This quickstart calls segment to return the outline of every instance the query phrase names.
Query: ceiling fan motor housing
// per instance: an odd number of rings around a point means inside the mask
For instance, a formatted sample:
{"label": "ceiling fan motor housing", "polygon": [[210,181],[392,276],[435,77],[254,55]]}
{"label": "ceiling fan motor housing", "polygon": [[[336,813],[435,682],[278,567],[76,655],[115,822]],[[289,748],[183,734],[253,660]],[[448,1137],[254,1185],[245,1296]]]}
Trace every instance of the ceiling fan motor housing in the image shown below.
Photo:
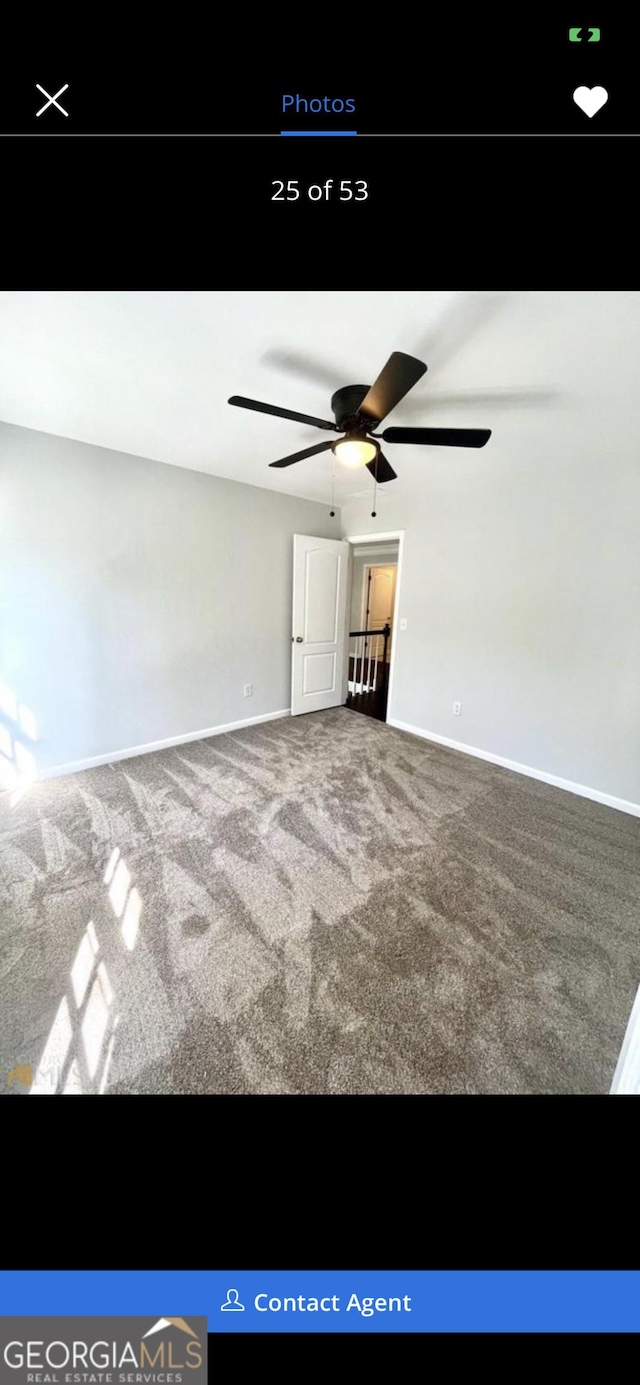
{"label": "ceiling fan motor housing", "polygon": [[350,432],[367,432],[374,424],[374,420],[365,418],[358,413],[359,407],[371,387],[367,385],[351,385],[338,390],[331,398],[331,407],[339,431]]}

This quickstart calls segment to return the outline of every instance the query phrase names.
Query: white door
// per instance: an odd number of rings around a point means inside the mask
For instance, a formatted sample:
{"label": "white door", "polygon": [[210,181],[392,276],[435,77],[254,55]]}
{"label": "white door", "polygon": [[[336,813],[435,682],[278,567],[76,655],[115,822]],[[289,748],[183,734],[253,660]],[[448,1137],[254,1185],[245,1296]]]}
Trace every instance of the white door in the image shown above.
{"label": "white door", "polygon": [[[395,596],[395,590],[397,567],[391,566],[372,566],[369,570],[370,580],[367,584],[368,588],[368,618],[364,628],[378,630],[384,628],[385,624],[392,625]],[[376,643],[378,657],[382,657],[384,642],[382,637],[377,637]],[[390,658],[391,639],[387,645],[387,662]],[[367,587],[365,587],[365,607],[367,600]]]}
{"label": "white door", "polygon": [[347,580],[349,545],[344,542],[294,534],[293,615],[292,644],[292,716],[341,705],[343,698],[343,673],[345,653]]}

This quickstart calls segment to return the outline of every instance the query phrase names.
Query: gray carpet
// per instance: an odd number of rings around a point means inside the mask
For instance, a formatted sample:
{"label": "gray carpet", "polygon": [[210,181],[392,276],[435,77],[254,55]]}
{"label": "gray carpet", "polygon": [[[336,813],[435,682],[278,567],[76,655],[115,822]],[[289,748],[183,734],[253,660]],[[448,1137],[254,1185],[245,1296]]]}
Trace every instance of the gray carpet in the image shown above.
{"label": "gray carpet", "polygon": [[640,820],[419,739],[343,709],[274,722],[40,784],[0,820],[0,1087],[17,1066],[32,1064],[36,1091],[131,1093],[604,1093],[608,1090],[640,975]]}

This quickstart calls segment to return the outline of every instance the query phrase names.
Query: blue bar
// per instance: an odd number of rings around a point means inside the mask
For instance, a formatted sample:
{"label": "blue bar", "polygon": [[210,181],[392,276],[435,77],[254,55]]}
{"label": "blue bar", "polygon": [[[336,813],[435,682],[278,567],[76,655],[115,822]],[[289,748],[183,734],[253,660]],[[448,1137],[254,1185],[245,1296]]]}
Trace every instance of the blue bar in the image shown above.
{"label": "blue bar", "polygon": [[314,130],[310,131],[294,130],[281,130],[280,133],[283,136],[316,137],[357,136],[357,131],[353,130],[334,130],[326,131]]}
{"label": "blue bar", "polygon": [[[2,1316],[120,1315],[205,1315],[210,1332],[454,1332],[519,1333],[524,1332],[597,1333],[640,1332],[640,1271],[364,1271],[251,1271],[232,1269],[221,1271],[0,1271]],[[230,1301],[244,1308],[221,1309],[231,1288]],[[311,1309],[309,1299],[324,1300],[324,1308]],[[287,1297],[297,1306],[282,1306]]]}

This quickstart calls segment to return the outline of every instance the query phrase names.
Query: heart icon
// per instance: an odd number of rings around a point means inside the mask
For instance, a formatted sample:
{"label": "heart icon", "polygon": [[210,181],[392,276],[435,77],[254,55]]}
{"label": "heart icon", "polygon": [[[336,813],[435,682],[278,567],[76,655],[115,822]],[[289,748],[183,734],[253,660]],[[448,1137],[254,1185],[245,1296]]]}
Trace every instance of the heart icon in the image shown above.
{"label": "heart icon", "polygon": [[585,86],[581,86],[574,91],[573,96],[573,100],[583,111],[591,119],[608,100],[608,93],[602,86],[597,86],[591,89]]}

